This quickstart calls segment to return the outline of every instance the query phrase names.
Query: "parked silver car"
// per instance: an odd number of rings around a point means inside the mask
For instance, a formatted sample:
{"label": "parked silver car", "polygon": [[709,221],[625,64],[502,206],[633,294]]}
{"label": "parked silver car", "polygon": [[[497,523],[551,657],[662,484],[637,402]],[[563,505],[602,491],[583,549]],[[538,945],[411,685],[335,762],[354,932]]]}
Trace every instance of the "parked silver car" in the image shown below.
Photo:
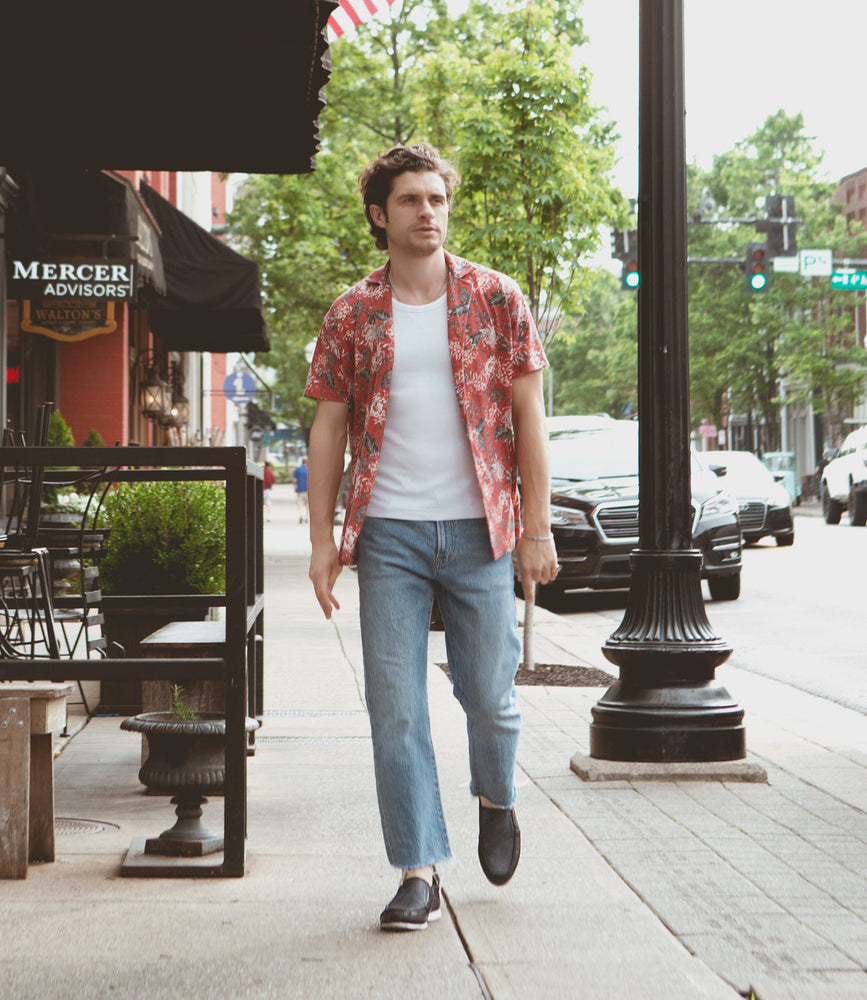
{"label": "parked silver car", "polygon": [[703,458],[718,475],[724,475],[723,484],[727,491],[735,498],[744,544],[753,544],[767,536],[772,536],[778,546],[791,546],[794,541],[794,523],[791,497],[786,489],[752,452],[735,450],[703,453]]}

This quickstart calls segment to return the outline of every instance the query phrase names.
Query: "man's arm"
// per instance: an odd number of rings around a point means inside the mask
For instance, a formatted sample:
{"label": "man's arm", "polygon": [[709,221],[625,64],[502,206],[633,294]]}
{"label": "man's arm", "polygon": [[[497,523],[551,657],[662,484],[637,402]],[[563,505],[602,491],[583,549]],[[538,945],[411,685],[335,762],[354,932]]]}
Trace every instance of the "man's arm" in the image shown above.
{"label": "man's arm", "polygon": [[341,607],[333,595],[333,587],[342,569],[334,536],[334,518],[338,491],[343,471],[347,436],[348,404],[331,401],[319,401],[310,434],[308,468],[308,501],[312,552],[309,573],[317,599],[327,618],[331,618],[332,610]]}
{"label": "man's arm", "polygon": [[542,388],[542,371],[537,371],[516,377],[513,383],[512,409],[518,468],[522,486],[523,514],[523,533],[518,543],[516,554],[526,600],[532,600],[533,584],[553,582],[558,572],[556,549],[553,541],[538,542],[531,539],[550,536],[550,467],[548,453],[548,439]]}

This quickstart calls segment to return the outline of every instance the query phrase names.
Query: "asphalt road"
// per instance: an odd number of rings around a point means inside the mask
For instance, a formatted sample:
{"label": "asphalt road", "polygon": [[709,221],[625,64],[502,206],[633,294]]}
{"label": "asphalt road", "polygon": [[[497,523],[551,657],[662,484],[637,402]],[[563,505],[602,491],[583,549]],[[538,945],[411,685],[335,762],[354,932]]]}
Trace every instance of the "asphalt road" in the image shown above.
{"label": "asphalt road", "polygon": [[[711,602],[704,583],[707,615],[715,631],[733,646],[729,664],[769,676],[867,714],[867,633],[865,607],[867,596],[867,529],[851,527],[845,515],[839,526],[826,525],[814,512],[796,512],[796,538],[793,547],[777,547],[771,539],[744,549],[741,598],[733,602]],[[613,631],[622,619],[626,592],[568,594],[554,609],[559,614],[579,614],[589,609],[611,618]]]}

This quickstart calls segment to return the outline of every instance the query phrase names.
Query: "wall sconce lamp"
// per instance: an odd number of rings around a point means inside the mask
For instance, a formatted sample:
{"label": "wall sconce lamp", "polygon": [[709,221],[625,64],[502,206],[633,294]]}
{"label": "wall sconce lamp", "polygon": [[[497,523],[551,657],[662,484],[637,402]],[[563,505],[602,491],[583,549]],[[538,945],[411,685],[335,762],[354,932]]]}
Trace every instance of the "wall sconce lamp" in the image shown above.
{"label": "wall sconce lamp", "polygon": [[174,363],[171,367],[171,395],[167,412],[163,414],[162,423],[166,426],[178,427],[185,426],[189,423],[189,401],[184,392],[185,377],[180,365]]}
{"label": "wall sconce lamp", "polygon": [[139,357],[135,365],[146,364],[141,382],[139,386],[139,403],[142,414],[150,420],[161,420],[171,407],[171,388],[161,377],[157,360],[153,350],[148,350]]}

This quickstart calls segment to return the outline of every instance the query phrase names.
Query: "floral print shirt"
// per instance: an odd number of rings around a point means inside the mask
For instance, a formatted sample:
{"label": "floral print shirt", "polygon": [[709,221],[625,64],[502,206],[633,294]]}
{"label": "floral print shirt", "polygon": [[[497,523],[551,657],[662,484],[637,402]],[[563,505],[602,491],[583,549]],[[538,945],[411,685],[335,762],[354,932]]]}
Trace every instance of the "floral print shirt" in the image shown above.
{"label": "floral print shirt", "polygon": [[[512,550],[520,531],[516,457],[512,419],[512,382],[515,377],[545,368],[547,359],[525,300],[516,283],[505,275],[446,253],[449,272],[447,297],[449,350],[457,397],[466,428],[484,506],[494,559]],[[348,403],[348,430],[351,458],[351,482],[340,549],[340,560],[344,565],[356,562],[358,540],[375,479],[386,419],[394,358],[394,344],[391,297],[386,264],[336,299],[322,323],[304,392],[313,399]]]}

